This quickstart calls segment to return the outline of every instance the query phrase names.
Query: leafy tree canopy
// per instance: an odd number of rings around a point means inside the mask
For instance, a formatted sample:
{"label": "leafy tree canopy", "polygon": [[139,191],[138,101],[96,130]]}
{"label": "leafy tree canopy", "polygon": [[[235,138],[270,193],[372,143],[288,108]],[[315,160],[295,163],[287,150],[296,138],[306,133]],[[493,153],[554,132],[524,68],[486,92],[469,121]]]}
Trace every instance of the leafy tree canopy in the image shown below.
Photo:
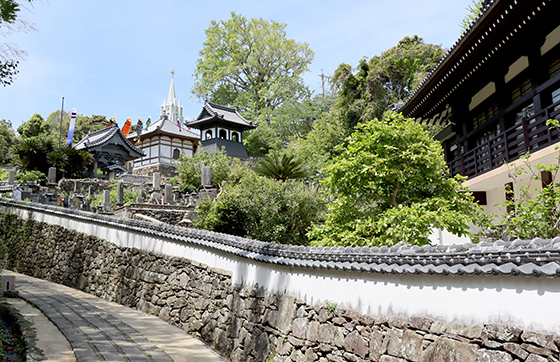
{"label": "leafy tree canopy", "polygon": [[17,131],[22,138],[43,137],[47,137],[51,130],[51,126],[49,122],[46,122],[40,114],[35,113],[29,120],[23,123],[17,129]]}
{"label": "leafy tree canopy", "polygon": [[14,132],[12,126],[11,122],[4,119],[0,120],[0,164],[4,165],[10,162],[10,148],[16,144],[17,140]]}
{"label": "leafy tree canopy", "polygon": [[277,137],[275,125],[270,122],[275,116],[274,110],[291,100],[309,97],[309,91],[303,82],[302,74],[307,71],[314,55],[307,43],[302,43],[286,37],[286,24],[260,19],[249,19],[232,11],[230,20],[222,21],[212,21],[206,32],[206,40],[203,45],[194,75],[195,83],[192,92],[195,96],[225,105],[235,107],[247,118],[258,123],[260,127],[246,134],[244,142],[250,155],[264,155],[272,148],[279,148],[282,144],[282,135]]}
{"label": "leafy tree canopy", "polygon": [[[32,25],[21,20],[18,16],[24,2],[31,2],[31,0],[22,1],[10,0],[0,0],[0,37],[5,36],[11,32],[9,31],[14,29],[14,25],[17,24],[17,31],[21,30],[26,31],[33,28]],[[17,66],[19,62],[18,59],[25,55],[25,52],[19,49],[16,45],[9,43],[4,43],[0,42],[0,84],[4,86],[4,87],[13,83],[14,77],[18,72]]]}
{"label": "leafy tree canopy", "polygon": [[286,37],[285,24],[259,19],[249,19],[232,11],[230,20],[224,21],[211,21],[209,28],[205,31],[207,38],[203,45],[194,75],[196,79],[192,92],[198,97],[207,98],[217,103],[237,107],[251,118],[256,119],[282,104],[286,100],[298,96],[306,89],[302,81],[301,75],[308,70],[308,66],[313,58],[313,53],[309,48],[307,43],[300,43]]}
{"label": "leafy tree canopy", "polygon": [[338,107],[344,110],[343,118],[348,127],[352,128],[358,123],[376,118],[381,119],[384,112],[388,110],[391,104],[404,101],[444,56],[444,51],[439,45],[427,44],[422,39],[416,35],[412,37],[404,37],[396,46],[389,49],[378,56],[374,56],[370,59],[365,58],[360,61],[355,73],[349,64],[342,64],[336,69],[332,82],[338,90]]}
{"label": "leafy tree canopy", "polygon": [[342,151],[325,170],[327,177],[322,183],[326,190],[326,196],[334,200],[328,205],[329,211],[325,224],[317,227],[310,234],[318,245],[350,245],[354,246],[375,245],[392,245],[402,241],[420,245],[428,243],[427,237],[433,227],[444,228],[457,235],[469,234],[469,223],[482,217],[481,208],[473,202],[473,196],[461,187],[460,180],[447,177],[448,170],[443,158],[442,147],[413,119],[405,119],[399,114],[387,112],[383,121],[374,120],[357,125],[355,132],[347,139],[347,144]]}

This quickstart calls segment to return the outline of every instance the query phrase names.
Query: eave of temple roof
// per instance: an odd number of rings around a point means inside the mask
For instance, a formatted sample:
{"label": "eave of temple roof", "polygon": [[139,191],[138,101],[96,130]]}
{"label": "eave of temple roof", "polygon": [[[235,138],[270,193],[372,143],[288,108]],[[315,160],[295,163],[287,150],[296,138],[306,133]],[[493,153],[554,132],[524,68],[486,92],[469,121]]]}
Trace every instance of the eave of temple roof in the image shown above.
{"label": "eave of temple roof", "polygon": [[[194,141],[201,139],[199,135],[189,130],[187,126],[182,126],[179,130],[179,126],[174,122],[162,117],[156,121],[150,124],[141,134],[141,139],[158,135],[165,135],[173,138],[186,139]],[[137,132],[132,132],[127,137],[129,140],[137,137]]]}
{"label": "eave of temple roof", "polygon": [[559,7],[559,0],[529,1],[505,0],[490,0],[486,4],[484,9],[479,18],[472,23],[470,28],[456,41],[447,54],[430,73],[421,84],[403,104],[398,105],[395,109],[409,117],[415,117],[423,115],[429,115],[448,100],[448,97],[495,59],[501,53],[512,45],[526,28],[530,25],[545,26],[541,18],[546,14],[551,17]]}
{"label": "eave of temple roof", "polygon": [[255,123],[247,120],[238,113],[237,109],[216,104],[206,101],[200,114],[195,120],[187,123],[188,126],[198,129],[212,126],[216,124],[218,125],[227,126],[238,129],[241,131],[249,130],[258,127]]}
{"label": "eave of temple roof", "polygon": [[75,145],[75,149],[85,149],[89,151],[102,146],[109,141],[115,136],[120,140],[120,144],[127,149],[129,153],[133,156],[138,158],[144,156],[144,153],[125,137],[118,126],[114,124],[114,126],[104,128],[95,132],[89,133],[81,140]]}

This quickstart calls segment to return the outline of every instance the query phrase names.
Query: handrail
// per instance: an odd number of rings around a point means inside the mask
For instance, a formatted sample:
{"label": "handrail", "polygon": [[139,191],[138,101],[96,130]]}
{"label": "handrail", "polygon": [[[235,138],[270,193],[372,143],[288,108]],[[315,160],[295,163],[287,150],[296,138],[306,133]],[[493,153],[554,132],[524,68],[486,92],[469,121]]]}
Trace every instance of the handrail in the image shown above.
{"label": "handrail", "polygon": [[476,176],[497,168],[504,164],[517,160],[524,154],[542,149],[560,141],[559,132],[557,129],[551,129],[546,125],[546,121],[553,118],[560,117],[560,100],[532,116],[522,118],[521,122],[500,133],[483,144],[478,146],[471,150],[448,162],[449,171],[451,176],[459,174],[463,176],[472,177]]}

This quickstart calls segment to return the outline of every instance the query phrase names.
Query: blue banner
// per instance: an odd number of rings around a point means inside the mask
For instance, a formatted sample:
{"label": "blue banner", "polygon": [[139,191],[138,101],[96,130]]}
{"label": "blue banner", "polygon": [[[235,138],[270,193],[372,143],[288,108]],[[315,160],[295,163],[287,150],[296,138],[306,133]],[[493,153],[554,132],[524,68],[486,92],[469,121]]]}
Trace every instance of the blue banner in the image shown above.
{"label": "blue banner", "polygon": [[70,124],[68,132],[66,145],[68,146],[72,146],[74,130],[77,116],[76,110],[75,107],[72,111]]}

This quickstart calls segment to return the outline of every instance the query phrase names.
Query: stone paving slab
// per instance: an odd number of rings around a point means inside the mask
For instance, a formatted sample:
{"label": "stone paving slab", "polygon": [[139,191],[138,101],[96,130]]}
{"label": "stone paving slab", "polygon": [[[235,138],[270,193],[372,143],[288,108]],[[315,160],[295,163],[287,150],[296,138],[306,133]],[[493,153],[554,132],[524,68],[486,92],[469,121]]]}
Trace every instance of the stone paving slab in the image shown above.
{"label": "stone paving slab", "polygon": [[81,362],[98,361],[115,361],[164,362],[173,361],[196,362],[223,362],[227,361],[208,347],[179,328],[172,326],[156,317],[93,296],[62,285],[4,270],[3,275],[16,275],[16,287],[21,297],[39,308],[60,330],[68,340],[74,351],[77,361]]}

